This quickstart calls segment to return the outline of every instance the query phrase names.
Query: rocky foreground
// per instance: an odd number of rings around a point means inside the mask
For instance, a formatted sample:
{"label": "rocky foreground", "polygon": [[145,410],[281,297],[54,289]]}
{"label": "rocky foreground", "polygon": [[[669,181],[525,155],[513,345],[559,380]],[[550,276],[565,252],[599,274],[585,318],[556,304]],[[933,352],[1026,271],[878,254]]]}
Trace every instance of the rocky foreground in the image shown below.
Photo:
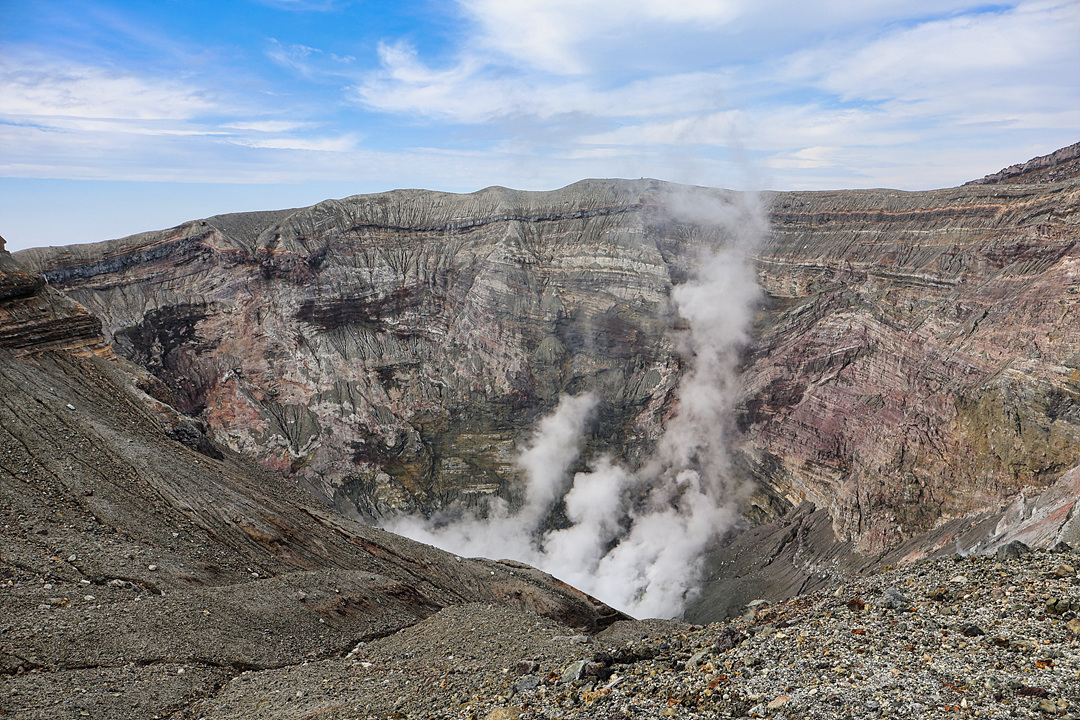
{"label": "rocky foreground", "polygon": [[[183,718],[476,718],[492,720],[555,718],[601,718],[607,720],[668,717],[769,718],[1080,717],[1080,554],[1066,550],[1022,552],[1013,544],[995,555],[944,558],[902,569],[883,568],[879,574],[823,592],[805,595],[780,604],[753,603],[739,620],[699,627],[671,621],[621,621],[596,634],[587,635],[525,610],[489,604],[468,604],[447,608],[424,621],[386,637],[358,645],[340,657],[243,674],[173,717]],[[103,681],[124,683],[125,669],[87,671],[84,681],[46,688],[33,684],[33,673],[14,677],[0,702],[13,717],[101,716],[84,687]],[[159,672],[180,676],[198,669],[178,663]],[[202,675],[189,686],[193,699],[205,693]]]}

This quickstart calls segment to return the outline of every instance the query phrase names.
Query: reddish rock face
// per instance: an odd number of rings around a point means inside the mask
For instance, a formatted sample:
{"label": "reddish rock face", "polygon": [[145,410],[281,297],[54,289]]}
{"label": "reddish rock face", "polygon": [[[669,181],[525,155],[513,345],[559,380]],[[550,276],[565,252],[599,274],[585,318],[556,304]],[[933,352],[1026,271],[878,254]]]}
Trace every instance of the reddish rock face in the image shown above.
{"label": "reddish rock face", "polygon": [[[303,210],[223,216],[96,246],[26,251],[18,256],[101,317],[116,348],[160,377],[178,406],[205,419],[218,439],[354,513],[431,509],[513,489],[516,444],[561,393],[597,388],[603,408],[585,454],[609,450],[633,463],[645,454],[665,424],[682,365],[670,291],[693,271],[698,247],[727,241],[719,229],[673,222],[660,206],[674,189],[659,182],[589,181],[550,193],[519,193],[496,188],[465,196],[406,191],[331,201]],[[997,509],[1025,486],[1042,488],[1080,461],[1080,334],[1076,314],[1079,182],[1036,185],[978,185],[929,192],[857,191],[768,194],[771,234],[755,255],[765,299],[743,365],[737,465],[759,484],[746,512],[762,522],[807,500],[829,510],[837,536],[864,551],[878,551],[957,517]]]}
{"label": "reddish rock face", "polygon": [[994,508],[1026,486],[1043,487],[1077,462],[1080,421],[1080,328],[1076,298],[1080,288],[1080,255],[1077,251],[1080,186],[1075,181],[1047,186],[979,186],[922,193],[868,192],[782,194],[771,197],[772,235],[760,254],[760,278],[771,299],[744,367],[743,448],[756,474],[792,500],[809,499],[830,510],[839,536],[876,551],[949,518]]}

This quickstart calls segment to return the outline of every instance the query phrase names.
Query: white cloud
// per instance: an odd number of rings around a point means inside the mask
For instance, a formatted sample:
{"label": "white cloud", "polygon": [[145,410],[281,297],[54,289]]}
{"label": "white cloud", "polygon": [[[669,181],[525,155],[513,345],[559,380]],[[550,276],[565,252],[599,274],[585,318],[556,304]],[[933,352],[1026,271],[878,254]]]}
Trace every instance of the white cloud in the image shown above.
{"label": "white cloud", "polygon": [[159,78],[146,78],[130,73],[110,71],[100,67],[76,64],[22,62],[0,59],[0,94],[4,99],[0,112],[4,116],[29,118],[58,117],[105,118],[148,120],[192,118],[215,109],[217,104],[207,93],[197,88]]}
{"label": "white cloud", "polygon": [[703,144],[724,145],[731,141],[744,121],[744,114],[740,111],[725,111],[723,112],[688,116],[666,121],[627,125],[611,131],[581,137],[579,141],[585,144],[631,146],[654,145],[684,145]]}
{"label": "white cloud", "polygon": [[355,98],[368,107],[385,112],[412,114],[450,120],[461,123],[482,123],[508,118],[530,118],[537,121],[574,114],[599,118],[644,118],[706,111],[716,108],[732,75],[727,72],[691,72],[645,78],[610,87],[597,80],[556,78],[519,71],[492,70],[480,58],[468,56],[447,69],[430,68],[422,62],[413,48],[403,43],[380,46],[381,68],[354,88]]}
{"label": "white cloud", "polygon": [[235,139],[230,141],[236,144],[254,148],[282,150],[298,150],[320,152],[342,153],[355,151],[358,145],[356,139],[351,136],[336,137],[288,138],[289,137],[256,140],[244,139]]}
{"label": "white cloud", "polygon": [[[1076,74],[1080,59],[1080,3],[1054,4],[1031,3],[1006,12],[959,17],[925,23],[886,35],[838,59],[823,56],[821,65],[826,66],[821,85],[847,99],[886,100],[903,102],[935,100],[942,105],[970,105],[969,99],[979,99],[978,107],[1001,108],[1001,90],[1025,92],[1029,86],[1060,85],[1062,76],[1047,77],[1048,73]],[[1061,100],[1075,107],[1077,94]],[[1073,86],[1080,89],[1080,81],[1074,80]]]}
{"label": "white cloud", "polygon": [[268,120],[264,121],[250,121],[227,123],[222,125],[223,128],[235,130],[253,131],[259,133],[281,133],[312,128],[318,125],[314,123],[284,120]]}
{"label": "white cloud", "polygon": [[684,0],[676,3],[660,0],[462,0],[461,4],[483,29],[477,40],[478,47],[523,62],[528,66],[559,74],[580,74],[590,69],[589,59],[595,57],[597,50],[614,46],[630,47],[660,25],[695,25],[699,29],[716,27],[728,23],[738,16],[743,0]]}
{"label": "white cloud", "polygon": [[[172,73],[74,53],[69,61],[47,51],[5,46],[0,60],[0,162],[12,174],[112,178],[191,178],[196,163],[201,177],[261,182],[300,177],[467,190],[497,183],[525,188],[554,187],[587,176],[651,176],[705,184],[736,185],[735,146],[773,173],[772,187],[925,186],[965,180],[1073,142],[1080,124],[1080,2],[1034,0],[1003,9],[977,5],[973,0],[883,0],[874,3],[723,0],[461,0],[457,44],[438,46],[421,32],[413,37],[423,52],[401,39],[387,36],[365,69],[359,43],[344,57],[285,36],[249,49],[265,66],[205,73],[206,59],[159,27],[152,43],[173,42],[165,51]],[[199,50],[216,58],[236,57],[222,47]],[[139,26],[123,35],[130,44],[142,36]]]}

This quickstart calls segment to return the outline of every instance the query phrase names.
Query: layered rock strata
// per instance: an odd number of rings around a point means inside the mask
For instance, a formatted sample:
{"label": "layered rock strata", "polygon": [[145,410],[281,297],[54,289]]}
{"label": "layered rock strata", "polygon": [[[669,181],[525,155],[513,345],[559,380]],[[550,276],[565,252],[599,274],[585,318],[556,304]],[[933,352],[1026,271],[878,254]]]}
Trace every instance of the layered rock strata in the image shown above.
{"label": "layered rock strata", "polygon": [[878,191],[776,195],[771,200],[772,233],[759,254],[759,278],[771,301],[746,361],[741,429],[753,475],[791,499],[807,499],[829,509],[839,536],[869,550],[883,550],[912,532],[930,529],[946,519],[993,509],[1025,488],[1043,488],[1077,463],[1080,425],[1080,334],[1077,322],[1080,261],[1080,184],[1075,181],[1043,186],[977,186],[921,193]]}
{"label": "layered rock strata", "polygon": [[[22,252],[21,258],[101,318],[115,349],[157,375],[169,392],[163,399],[205,420],[218,441],[297,481],[343,509],[363,516],[464,506],[496,492],[512,499],[520,477],[515,450],[560,394],[596,389],[602,402],[582,460],[607,451],[633,465],[645,456],[665,425],[684,362],[670,289],[693,275],[701,247],[719,247],[731,239],[722,226],[675,218],[673,196],[712,206],[730,203],[731,195],[649,181],[586,181],[551,193],[525,193],[493,188],[466,196],[407,191],[349,198],[301,210],[221,216],[108,243]],[[748,518],[765,523],[808,501],[827,514],[836,536],[870,558],[925,532],[988,520],[1023,491],[1036,494],[1080,461],[1080,337],[1076,329],[1078,181],[1029,185],[989,184],[926,192],[858,191],[766,194],[771,231],[755,255],[764,299],[742,369],[736,466],[759,490],[747,507]]]}
{"label": "layered rock strata", "polygon": [[603,396],[593,446],[631,457],[657,435],[681,366],[671,334],[670,287],[696,228],[683,226],[681,237],[657,229],[670,223],[655,208],[665,189],[655,183],[594,182],[550,193],[519,193],[495,187],[466,197],[414,191],[351,198],[289,213],[223,216],[96,246],[26,251],[19,256],[101,317],[117,351],[159,376],[177,408],[206,419],[219,441],[298,481],[337,506],[365,516],[475,503],[488,494],[512,492],[517,447],[538,416],[555,406],[560,394],[595,389]]}
{"label": "layered rock strata", "polygon": [[1024,163],[1016,164],[980,179],[971,181],[967,184],[1019,183],[1023,184],[1056,182],[1075,178],[1080,172],[1080,142],[1046,155],[1034,158]]}
{"label": "layered rock strata", "polygon": [[101,334],[101,320],[75,303],[55,301],[56,292],[47,286],[40,274],[27,272],[4,249],[4,240],[0,237],[0,347],[20,355],[28,352],[51,349],[111,356],[111,350]]}

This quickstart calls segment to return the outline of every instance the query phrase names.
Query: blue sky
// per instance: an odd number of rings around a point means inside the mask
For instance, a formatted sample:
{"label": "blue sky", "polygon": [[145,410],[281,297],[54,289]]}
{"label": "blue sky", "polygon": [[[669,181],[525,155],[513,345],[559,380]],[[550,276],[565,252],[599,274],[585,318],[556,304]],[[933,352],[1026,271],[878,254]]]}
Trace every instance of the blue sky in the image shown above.
{"label": "blue sky", "polygon": [[818,189],[873,187],[921,189],[953,185],[1080,141],[1080,0],[990,4],[963,0],[553,0],[242,0],[125,2],[0,0],[0,230],[9,248],[102,240],[224,212],[303,206],[331,197],[411,187],[467,192],[491,185],[550,190],[586,177],[647,177],[733,188]]}

